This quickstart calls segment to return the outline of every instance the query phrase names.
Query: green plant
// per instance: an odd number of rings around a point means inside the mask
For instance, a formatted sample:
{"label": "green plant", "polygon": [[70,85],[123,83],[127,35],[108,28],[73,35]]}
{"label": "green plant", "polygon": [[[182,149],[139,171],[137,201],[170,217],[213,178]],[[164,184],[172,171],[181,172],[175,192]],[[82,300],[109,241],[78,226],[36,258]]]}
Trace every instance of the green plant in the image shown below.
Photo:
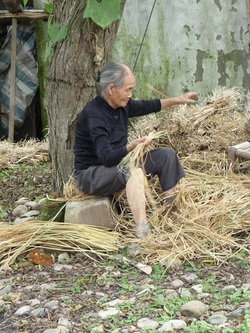
{"label": "green plant", "polygon": [[185,333],[186,332],[195,333],[213,333],[217,332],[217,328],[211,325],[210,325],[204,321],[199,321],[195,319],[190,325],[184,328]]}
{"label": "green plant", "polygon": [[242,288],[239,288],[235,293],[227,295],[227,302],[233,304],[235,304],[246,301],[250,299],[250,291],[247,291]]}
{"label": "green plant", "polygon": [[45,61],[49,61],[52,55],[54,47],[55,46],[57,42],[61,41],[66,38],[68,31],[68,26],[64,25],[61,26],[57,23],[52,23],[53,18],[52,13],[53,15],[53,4],[52,0],[48,0],[48,2],[44,5],[44,9],[49,15],[47,26],[47,28],[49,40],[46,42],[45,55],[44,54]]}
{"label": "green plant", "polygon": [[84,11],[83,16],[85,18],[90,18],[98,25],[104,29],[108,26],[114,21],[120,19],[120,0],[116,0],[96,1],[88,0],[87,5]]}
{"label": "green plant", "polygon": [[246,310],[243,323],[239,325],[240,331],[242,333],[249,333],[250,331],[250,310],[248,310],[250,309]]}
{"label": "green plant", "polygon": [[164,277],[165,271],[164,267],[160,265],[154,264],[153,266],[152,264],[152,268],[151,279],[153,280],[157,280],[162,279],[163,275]]}
{"label": "green plant", "polygon": [[206,292],[214,293],[219,291],[219,287],[216,284],[216,280],[217,278],[215,274],[211,274],[209,278],[206,280],[202,281],[203,291]]}

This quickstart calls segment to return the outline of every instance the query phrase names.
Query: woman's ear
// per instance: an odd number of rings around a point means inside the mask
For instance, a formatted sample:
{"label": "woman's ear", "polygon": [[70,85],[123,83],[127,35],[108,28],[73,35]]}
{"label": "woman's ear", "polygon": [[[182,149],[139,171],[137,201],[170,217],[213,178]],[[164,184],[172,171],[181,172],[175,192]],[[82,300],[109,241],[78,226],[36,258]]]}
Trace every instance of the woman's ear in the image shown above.
{"label": "woman's ear", "polygon": [[110,84],[109,86],[108,84],[108,89],[107,90],[109,95],[112,95],[113,93],[114,88],[114,84]]}

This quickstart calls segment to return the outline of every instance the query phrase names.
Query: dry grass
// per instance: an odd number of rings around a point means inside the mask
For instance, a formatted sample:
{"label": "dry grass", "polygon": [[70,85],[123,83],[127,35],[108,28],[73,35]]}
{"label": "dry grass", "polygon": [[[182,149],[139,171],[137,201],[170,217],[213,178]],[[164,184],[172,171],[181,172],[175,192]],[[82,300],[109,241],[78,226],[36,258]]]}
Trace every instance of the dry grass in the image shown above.
{"label": "dry grass", "polygon": [[32,164],[39,163],[43,161],[48,161],[49,157],[49,151],[48,142],[44,141],[41,142],[36,140],[31,139],[28,141],[24,141],[16,143],[9,142],[8,140],[0,141],[0,154],[1,158],[0,163],[0,170],[2,169],[14,167],[19,164],[23,163],[27,163]]}
{"label": "dry grass", "polygon": [[119,247],[118,235],[105,228],[99,228],[91,226],[75,224],[69,224],[56,222],[36,221],[30,221],[12,226],[1,224],[0,245],[0,255],[1,269],[9,269],[11,264],[15,262],[18,256],[28,254],[31,250],[40,248],[45,250],[62,252],[66,251],[73,252],[80,252],[87,256],[94,253],[98,256],[102,257],[111,252],[117,251]]}
{"label": "dry grass", "polygon": [[[1,226],[0,247],[0,258],[3,266],[7,267],[14,262],[17,256],[34,248],[57,249],[69,251],[79,251],[87,254],[93,251],[101,255],[110,251],[116,250],[120,247],[139,242],[140,252],[147,263],[157,262],[168,267],[178,263],[182,260],[190,260],[197,258],[211,259],[221,262],[243,249],[249,253],[250,211],[249,197],[250,181],[249,174],[236,174],[231,171],[225,152],[227,147],[249,140],[249,112],[242,113],[242,96],[239,89],[225,89],[219,88],[201,106],[179,106],[155,115],[150,115],[134,124],[136,131],[130,130],[130,139],[136,138],[137,133],[144,135],[151,133],[155,146],[171,146],[177,151],[187,176],[179,183],[177,197],[171,205],[165,206],[160,203],[160,196],[161,190],[157,178],[146,184],[147,210],[147,216],[153,230],[149,238],[140,240],[135,238],[135,227],[124,191],[116,194],[114,198],[115,204],[120,206],[120,215],[114,214],[116,221],[116,233],[112,233],[94,228],[89,229],[85,226],[51,223],[31,222],[15,226]],[[15,145],[5,142],[0,146],[1,158],[0,167],[10,167],[14,164],[23,161],[29,156],[36,160],[43,154],[45,148],[36,143],[29,146]],[[64,201],[77,200],[82,200],[89,196],[78,190],[72,178],[64,187]],[[131,167],[142,154],[144,147],[142,145],[123,161],[122,168],[126,163]]]}
{"label": "dry grass", "polygon": [[[242,111],[242,103],[243,97],[238,89],[219,89],[199,107],[181,106],[173,108],[171,113],[156,115],[151,115],[138,124],[141,134],[144,135],[156,129],[162,133],[165,126],[165,137],[158,142],[159,146],[170,145],[178,152],[187,176],[180,182],[176,199],[170,206],[163,206],[160,202],[160,196],[161,190],[157,178],[147,184],[147,215],[152,227],[152,232],[149,238],[141,240],[134,239],[135,227],[126,199],[124,192],[118,193],[115,198],[121,209],[121,213],[117,218],[117,231],[124,236],[123,241],[124,245],[136,242],[140,242],[141,252],[148,262],[159,262],[168,267],[177,263],[181,260],[190,260],[196,258],[210,258],[220,262],[233,255],[243,249],[250,253],[248,245],[244,239],[249,236],[250,226],[250,209],[249,198],[250,180],[249,175],[233,173],[227,162],[225,152],[227,147],[247,140],[247,128],[248,117]],[[136,136],[133,131],[131,137]]]}

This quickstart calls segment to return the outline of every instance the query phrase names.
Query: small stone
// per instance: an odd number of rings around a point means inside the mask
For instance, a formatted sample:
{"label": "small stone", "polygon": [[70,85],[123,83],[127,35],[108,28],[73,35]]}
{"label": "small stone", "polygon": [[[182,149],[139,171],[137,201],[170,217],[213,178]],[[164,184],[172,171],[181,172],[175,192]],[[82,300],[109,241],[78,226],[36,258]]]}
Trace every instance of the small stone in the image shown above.
{"label": "small stone", "polygon": [[174,298],[178,296],[178,292],[177,294],[176,290],[172,289],[167,289],[165,292],[167,300],[168,299]]}
{"label": "small stone", "polygon": [[8,294],[11,290],[12,289],[11,285],[6,285],[5,287],[0,290],[0,296],[5,295],[3,294]]}
{"label": "small stone", "polygon": [[100,325],[95,327],[89,332],[92,333],[104,333],[105,331],[104,330],[104,326],[102,325]]}
{"label": "small stone", "polygon": [[72,265],[60,264],[55,264],[54,266],[54,270],[57,271],[68,270],[72,270],[73,266]]}
{"label": "small stone", "polygon": [[192,301],[190,301],[182,305],[180,310],[182,315],[187,317],[194,318],[198,318],[202,316],[206,311],[206,305],[200,301],[194,300]]}
{"label": "small stone", "polygon": [[202,284],[197,284],[199,285],[195,285],[190,288],[191,293],[197,295],[197,294],[201,294],[203,289],[203,288]]}
{"label": "small stone", "polygon": [[38,216],[39,215],[39,211],[37,210],[31,210],[29,211],[28,211],[21,215],[21,217],[29,217]]}
{"label": "small stone", "polygon": [[110,316],[121,314],[121,311],[111,307],[109,308],[105,309],[107,310],[102,310],[98,312],[98,316],[102,318],[106,318]]}
{"label": "small stone", "polygon": [[243,284],[242,287],[243,290],[246,291],[250,290],[250,283],[245,283],[247,284]]}
{"label": "small stone", "polygon": [[197,275],[193,273],[189,273],[189,274],[182,275],[181,278],[185,280],[185,281],[190,283],[195,281],[199,278],[198,277]]}
{"label": "small stone", "polygon": [[187,288],[181,288],[178,290],[181,296],[184,296],[191,297],[192,295],[191,291]]}
{"label": "small stone", "polygon": [[178,279],[176,279],[171,282],[171,286],[174,288],[179,288],[183,286],[184,284],[184,282]]}
{"label": "small stone", "polygon": [[142,318],[138,320],[137,325],[140,328],[147,330],[151,329],[155,329],[159,327],[159,323],[155,321],[148,318]]}
{"label": "small stone", "polygon": [[58,307],[59,302],[56,300],[52,300],[50,301],[46,303],[45,303],[44,307],[47,308],[53,309],[57,309]]}
{"label": "small stone", "polygon": [[40,303],[40,300],[36,299],[31,299],[26,302],[29,303],[30,306],[33,307],[39,305],[40,305],[41,301]]}
{"label": "small stone", "polygon": [[45,283],[40,286],[41,290],[46,290],[47,291],[51,290],[55,288],[55,285],[52,283],[53,284]]}
{"label": "small stone", "polygon": [[213,325],[217,325],[225,323],[227,321],[227,317],[221,313],[214,313],[214,314],[210,316],[207,320],[207,322]]}
{"label": "small stone", "polygon": [[43,317],[44,313],[45,313],[45,309],[41,307],[37,307],[39,308],[34,309],[31,311],[31,315],[34,317]]}
{"label": "small stone", "polygon": [[231,294],[236,292],[237,290],[236,286],[234,285],[228,285],[230,286],[226,286],[222,289],[222,293],[223,292],[226,294]]}
{"label": "small stone", "polygon": [[16,311],[15,314],[15,315],[20,316],[21,316],[28,313],[32,310],[32,307],[27,305],[26,305],[24,306],[23,306]]}
{"label": "small stone", "polygon": [[48,330],[47,328],[44,332],[43,330],[43,333],[62,333],[60,329],[61,328],[53,328],[55,329],[50,328]]}
{"label": "small stone", "polygon": [[42,204],[34,201],[29,201],[25,203],[25,207],[26,206],[32,209],[33,210],[40,210],[42,206]]}
{"label": "small stone", "polygon": [[28,210],[28,208],[24,205],[19,205],[12,211],[12,215],[15,217],[19,216],[19,217],[26,213]]}
{"label": "small stone", "polygon": [[167,331],[173,332],[175,330],[181,329],[185,327],[186,327],[186,325],[185,321],[181,320],[171,320],[163,324],[163,326],[156,332],[160,333],[169,332]]}
{"label": "small stone", "polygon": [[68,263],[72,260],[71,259],[68,253],[64,252],[65,253],[60,253],[58,256],[57,262],[58,261],[60,263]]}
{"label": "small stone", "polygon": [[29,199],[25,197],[23,197],[21,198],[14,203],[17,205],[25,205],[25,203],[29,201]]}
{"label": "small stone", "polygon": [[65,326],[67,327],[69,323],[69,322],[68,318],[64,317],[60,317],[58,321],[58,325]]}
{"label": "small stone", "polygon": [[19,217],[15,219],[14,224],[19,224],[25,222],[34,220],[34,218],[32,217]]}

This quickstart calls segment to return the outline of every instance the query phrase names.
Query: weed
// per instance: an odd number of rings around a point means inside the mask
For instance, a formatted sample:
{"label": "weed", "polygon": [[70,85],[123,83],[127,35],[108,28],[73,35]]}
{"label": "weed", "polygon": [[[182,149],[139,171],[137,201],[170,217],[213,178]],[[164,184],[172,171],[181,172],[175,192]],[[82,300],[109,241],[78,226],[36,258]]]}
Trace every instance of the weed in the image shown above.
{"label": "weed", "polygon": [[139,289],[140,289],[140,287],[134,284],[130,284],[127,278],[128,277],[122,277],[120,281],[121,293],[121,294],[125,294],[126,292],[130,292],[135,291]]}
{"label": "weed", "polygon": [[217,278],[215,274],[211,274],[209,278],[206,280],[202,281],[203,291],[206,292],[215,293],[219,291],[219,287],[217,286],[216,285],[216,280]]}
{"label": "weed", "polygon": [[165,270],[163,266],[158,265],[154,264],[153,266],[152,264],[152,269],[153,271],[151,275],[151,279],[154,280],[158,280],[162,279],[165,273]]}
{"label": "weed", "polygon": [[250,291],[247,291],[242,288],[239,288],[236,292],[227,296],[227,302],[233,304],[235,304],[246,301],[250,299]]}
{"label": "weed", "polygon": [[185,333],[186,332],[195,333],[216,333],[217,331],[217,330],[214,326],[210,325],[204,321],[198,321],[195,319],[190,325],[184,328]]}

